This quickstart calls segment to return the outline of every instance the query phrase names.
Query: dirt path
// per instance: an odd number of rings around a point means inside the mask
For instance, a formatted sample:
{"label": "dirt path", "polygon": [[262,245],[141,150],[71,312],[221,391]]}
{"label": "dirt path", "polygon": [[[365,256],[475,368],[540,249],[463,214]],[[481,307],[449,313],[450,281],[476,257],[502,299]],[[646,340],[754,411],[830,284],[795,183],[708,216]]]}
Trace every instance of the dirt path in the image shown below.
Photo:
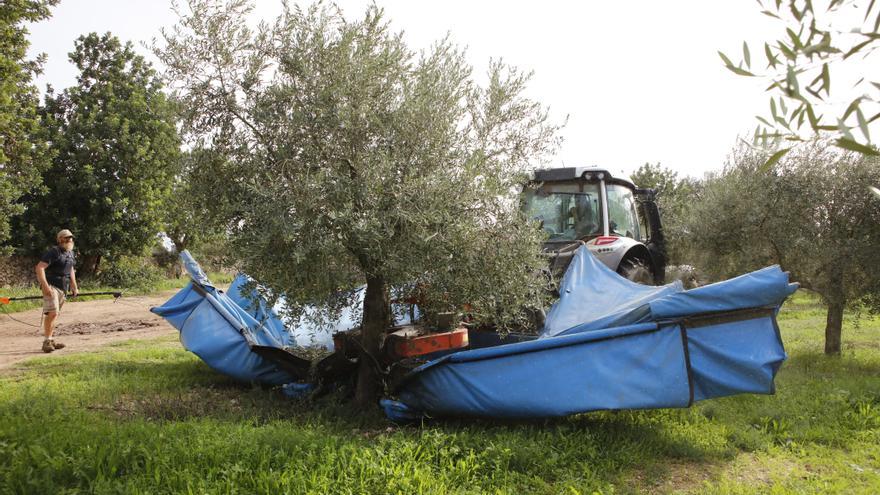
{"label": "dirt path", "polygon": [[115,302],[111,299],[79,302],[68,302],[64,307],[57,321],[55,335],[56,340],[66,344],[66,348],[47,355],[41,351],[42,331],[39,327],[41,319],[41,310],[37,309],[14,313],[10,315],[0,313],[0,372],[18,362],[36,356],[63,356],[73,353],[93,351],[107,344],[132,339],[141,339],[177,334],[176,330],[160,317],[148,311],[150,307],[161,305],[177,291],[173,290],[149,296],[126,296]]}

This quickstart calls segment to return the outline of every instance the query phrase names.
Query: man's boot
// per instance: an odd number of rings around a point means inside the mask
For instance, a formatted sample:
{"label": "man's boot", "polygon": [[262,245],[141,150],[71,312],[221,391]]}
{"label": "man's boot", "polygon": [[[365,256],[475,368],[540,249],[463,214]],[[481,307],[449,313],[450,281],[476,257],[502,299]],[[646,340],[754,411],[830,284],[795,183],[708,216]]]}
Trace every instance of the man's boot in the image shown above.
{"label": "man's boot", "polygon": [[45,353],[49,353],[54,352],[55,348],[51,340],[47,339],[45,339],[42,345],[42,351]]}
{"label": "man's boot", "polygon": [[55,350],[58,350],[63,348],[66,347],[65,344],[58,342],[53,339],[52,338],[51,343]]}

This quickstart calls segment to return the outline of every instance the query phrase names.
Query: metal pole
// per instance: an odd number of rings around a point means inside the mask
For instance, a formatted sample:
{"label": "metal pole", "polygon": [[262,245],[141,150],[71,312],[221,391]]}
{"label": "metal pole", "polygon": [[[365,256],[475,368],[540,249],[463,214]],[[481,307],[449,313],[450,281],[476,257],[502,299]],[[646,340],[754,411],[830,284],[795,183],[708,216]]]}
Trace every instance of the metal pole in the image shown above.
{"label": "metal pole", "polygon": [[[0,297],[0,304],[8,304],[14,301],[33,300],[41,299],[44,297],[41,295],[37,296],[5,297]],[[75,297],[89,296],[108,295],[112,295],[116,300],[122,296],[122,292],[115,292],[109,291],[107,292],[100,292],[80,293]]]}

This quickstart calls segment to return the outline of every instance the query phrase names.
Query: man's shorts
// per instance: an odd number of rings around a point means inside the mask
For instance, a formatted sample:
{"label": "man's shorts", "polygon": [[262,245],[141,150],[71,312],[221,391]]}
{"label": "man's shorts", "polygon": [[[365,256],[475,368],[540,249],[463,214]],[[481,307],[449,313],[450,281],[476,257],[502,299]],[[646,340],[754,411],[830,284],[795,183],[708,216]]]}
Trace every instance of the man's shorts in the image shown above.
{"label": "man's shorts", "polygon": [[54,286],[50,285],[51,296],[43,295],[43,313],[46,314],[54,312],[59,313],[66,299],[65,292]]}

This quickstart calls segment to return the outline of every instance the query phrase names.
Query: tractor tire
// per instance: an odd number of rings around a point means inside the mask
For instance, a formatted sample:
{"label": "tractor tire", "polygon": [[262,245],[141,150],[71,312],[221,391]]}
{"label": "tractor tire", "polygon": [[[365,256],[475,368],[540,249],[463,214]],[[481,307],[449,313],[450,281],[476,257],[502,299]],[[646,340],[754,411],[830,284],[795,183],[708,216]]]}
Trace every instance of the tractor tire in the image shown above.
{"label": "tractor tire", "polygon": [[655,277],[649,265],[642,260],[637,258],[630,258],[622,261],[619,266],[617,272],[619,274],[630,281],[645,285],[654,285]]}

